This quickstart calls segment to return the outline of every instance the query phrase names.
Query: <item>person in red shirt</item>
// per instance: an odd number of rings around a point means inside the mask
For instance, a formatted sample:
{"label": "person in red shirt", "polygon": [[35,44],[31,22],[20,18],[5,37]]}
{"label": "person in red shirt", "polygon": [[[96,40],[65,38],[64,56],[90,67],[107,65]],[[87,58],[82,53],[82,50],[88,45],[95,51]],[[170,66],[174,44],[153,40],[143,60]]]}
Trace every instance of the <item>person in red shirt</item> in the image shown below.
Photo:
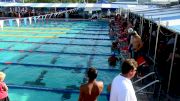
{"label": "person in red shirt", "polygon": [[0,101],[10,101],[8,95],[8,88],[6,84],[4,83],[6,82],[3,82],[5,78],[6,74],[2,72],[0,72]]}

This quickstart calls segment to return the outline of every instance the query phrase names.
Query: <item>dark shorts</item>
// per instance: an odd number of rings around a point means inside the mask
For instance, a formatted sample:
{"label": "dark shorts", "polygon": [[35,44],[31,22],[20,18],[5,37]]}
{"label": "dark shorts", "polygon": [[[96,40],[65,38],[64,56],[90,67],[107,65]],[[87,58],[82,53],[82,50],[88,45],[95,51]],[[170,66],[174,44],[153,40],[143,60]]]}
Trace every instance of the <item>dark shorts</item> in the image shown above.
{"label": "dark shorts", "polygon": [[0,99],[0,101],[10,101],[8,95],[6,98]]}

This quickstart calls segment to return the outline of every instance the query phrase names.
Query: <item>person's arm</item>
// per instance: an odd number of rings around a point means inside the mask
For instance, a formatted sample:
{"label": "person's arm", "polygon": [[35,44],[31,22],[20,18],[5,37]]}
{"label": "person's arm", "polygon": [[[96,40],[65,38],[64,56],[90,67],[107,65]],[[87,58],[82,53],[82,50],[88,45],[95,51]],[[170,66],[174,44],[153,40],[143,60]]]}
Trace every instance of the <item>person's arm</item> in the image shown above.
{"label": "person's arm", "polygon": [[103,90],[104,86],[102,81],[98,81],[98,85],[100,92],[100,94]]}
{"label": "person's arm", "polygon": [[8,91],[8,88],[6,84],[4,82],[2,87],[4,91]]}
{"label": "person's arm", "polygon": [[80,93],[78,101],[84,101],[83,94],[83,87],[81,85],[80,89]]}

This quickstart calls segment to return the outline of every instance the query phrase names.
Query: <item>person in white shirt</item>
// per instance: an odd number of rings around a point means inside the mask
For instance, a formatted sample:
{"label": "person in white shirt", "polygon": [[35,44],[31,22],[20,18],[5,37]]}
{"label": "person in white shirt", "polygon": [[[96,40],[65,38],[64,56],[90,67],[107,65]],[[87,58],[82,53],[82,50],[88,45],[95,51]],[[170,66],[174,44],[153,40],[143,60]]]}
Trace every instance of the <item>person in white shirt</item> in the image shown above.
{"label": "person in white shirt", "polygon": [[136,73],[137,67],[138,67],[137,62],[133,59],[126,59],[122,64],[121,68],[122,74],[117,75],[113,80],[111,87],[110,97],[110,101],[137,101],[137,100],[134,89],[132,83],[130,79],[134,77]]}

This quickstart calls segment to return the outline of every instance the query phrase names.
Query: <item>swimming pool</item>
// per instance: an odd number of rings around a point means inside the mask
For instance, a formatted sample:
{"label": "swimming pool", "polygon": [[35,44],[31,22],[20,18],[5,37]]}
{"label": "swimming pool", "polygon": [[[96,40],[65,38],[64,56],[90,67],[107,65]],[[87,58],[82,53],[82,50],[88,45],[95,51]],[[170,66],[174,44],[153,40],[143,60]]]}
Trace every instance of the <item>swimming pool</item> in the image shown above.
{"label": "swimming pool", "polygon": [[[108,23],[105,21],[69,21],[67,22],[63,21],[59,21],[49,20],[47,21],[41,21],[35,24],[27,26],[22,24],[20,28],[12,26],[10,27],[5,27],[3,31],[1,31],[0,36],[0,69],[6,73],[7,75],[5,82],[9,85],[9,94],[11,101],[32,101],[35,99],[38,101],[77,101],[79,94],[79,86],[83,83],[85,83],[85,72],[88,66],[92,66],[97,68],[99,72],[97,80],[102,80],[105,86],[103,92],[98,101],[107,101],[106,94],[106,87],[119,72],[118,66],[112,69],[108,64],[108,58],[111,53],[110,47],[111,43],[108,34]],[[5,24],[8,25],[8,23]]]}

